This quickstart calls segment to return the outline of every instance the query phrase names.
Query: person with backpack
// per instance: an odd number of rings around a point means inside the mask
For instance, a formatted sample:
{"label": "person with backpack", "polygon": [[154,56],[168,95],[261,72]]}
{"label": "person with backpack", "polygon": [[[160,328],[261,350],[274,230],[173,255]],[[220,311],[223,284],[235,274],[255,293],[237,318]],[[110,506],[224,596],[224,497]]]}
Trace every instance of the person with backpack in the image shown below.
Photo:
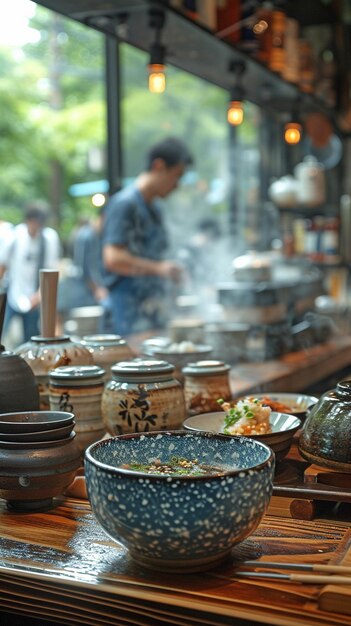
{"label": "person with backpack", "polygon": [[39,335],[39,306],[40,302],[39,269],[59,269],[59,262],[61,254],[61,246],[59,237],[56,231],[52,228],[45,226],[47,215],[47,211],[40,202],[36,202],[27,206],[24,217],[24,221],[13,228],[1,253],[0,260],[0,279],[6,274],[7,294],[7,301],[4,324],[4,333],[5,335],[13,318],[20,318],[22,322],[23,334],[23,340],[27,341],[34,335]]}

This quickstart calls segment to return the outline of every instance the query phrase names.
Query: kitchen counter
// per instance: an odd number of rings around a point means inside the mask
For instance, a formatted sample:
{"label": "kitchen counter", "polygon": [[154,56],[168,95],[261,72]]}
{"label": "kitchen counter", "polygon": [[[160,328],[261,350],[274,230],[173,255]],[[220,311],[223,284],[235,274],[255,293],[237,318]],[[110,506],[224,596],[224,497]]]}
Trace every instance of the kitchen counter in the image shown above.
{"label": "kitchen counter", "polygon": [[289,353],[275,360],[266,361],[261,363],[241,363],[232,367],[230,375],[231,386],[234,397],[253,392],[301,392],[346,368],[350,367],[351,376],[351,336],[339,336],[327,342],[310,347],[302,351]]}

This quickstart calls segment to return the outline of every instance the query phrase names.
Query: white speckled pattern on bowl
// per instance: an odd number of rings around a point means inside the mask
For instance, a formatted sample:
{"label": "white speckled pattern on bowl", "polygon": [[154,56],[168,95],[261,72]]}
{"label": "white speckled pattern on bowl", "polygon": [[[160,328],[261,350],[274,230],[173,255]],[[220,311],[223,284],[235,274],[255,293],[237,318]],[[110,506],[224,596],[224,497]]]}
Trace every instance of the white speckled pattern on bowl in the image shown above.
{"label": "white speckled pattern on bowl", "polygon": [[[145,566],[160,570],[184,572],[197,571],[210,568],[228,556],[233,545],[243,540],[253,532],[264,515],[272,493],[274,469],[274,453],[262,443],[243,437],[229,437],[208,433],[191,433],[184,431],[168,431],[125,435],[94,443],[88,448],[85,455],[85,470],[88,495],[94,514],[106,532],[129,549],[131,556]],[[223,474],[207,476],[165,476],[144,474],[121,468],[124,463],[147,463],[157,458],[164,462],[168,461],[173,455],[192,459],[197,458],[200,463],[225,466]]]}

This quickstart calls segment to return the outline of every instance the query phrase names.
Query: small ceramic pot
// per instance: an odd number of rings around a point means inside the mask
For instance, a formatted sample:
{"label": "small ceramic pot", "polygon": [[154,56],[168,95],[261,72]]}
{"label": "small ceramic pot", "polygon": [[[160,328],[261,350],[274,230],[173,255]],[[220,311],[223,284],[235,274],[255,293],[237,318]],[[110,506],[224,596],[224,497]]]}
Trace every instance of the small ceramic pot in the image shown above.
{"label": "small ceramic pot", "polygon": [[181,427],[186,414],[184,394],[181,383],[173,377],[174,368],[171,364],[164,361],[137,359],[133,361],[116,363],[112,368],[113,379],[106,384],[102,398],[102,414],[106,429],[111,435],[140,432],[166,430],[174,430]]}
{"label": "small ceramic pot", "polygon": [[190,364],[183,368],[184,382],[184,390],[186,407],[189,415],[212,412],[218,410],[218,399],[230,401],[232,396],[230,387],[229,376],[230,366],[220,361],[203,360]]}
{"label": "small ceramic pot", "polygon": [[299,442],[299,448],[301,455],[311,463],[343,472],[351,472],[351,428],[350,424],[351,402],[351,380],[346,380],[338,383],[336,388],[323,394],[308,414]]}
{"label": "small ceramic pot", "polygon": [[36,378],[38,384],[40,397],[40,410],[49,410],[50,406],[49,395],[49,372],[54,369],[61,366],[76,365],[94,365],[93,358],[88,348],[77,342],[73,342],[69,336],[62,336],[49,338],[38,336],[33,336],[30,341],[18,347],[15,352],[23,358],[30,366]]}
{"label": "small ceramic pot", "polygon": [[108,334],[100,334],[96,335],[85,335],[82,340],[81,344],[87,347],[92,355],[94,363],[105,370],[105,375],[104,380],[107,381],[111,379],[111,367],[118,362],[133,359],[135,356],[132,350],[125,339],[118,335]]}
{"label": "small ceramic pot", "polygon": [[77,443],[83,453],[87,446],[102,438],[105,433],[105,428],[102,420],[101,407],[101,400],[104,387],[104,380],[105,370],[97,366],[62,366],[50,372],[49,379],[49,390],[50,410],[55,411],[66,411],[75,414],[75,427]]}
{"label": "small ceramic pot", "polygon": [[80,451],[75,440],[74,430],[69,436],[55,441],[27,442],[0,442],[0,497],[5,499],[10,507],[20,510],[37,510],[51,506],[53,497],[61,495],[74,478],[77,470],[81,464],[81,458]]}
{"label": "small ceramic pot", "polygon": [[39,407],[39,391],[37,382],[34,374],[32,370],[25,360],[12,352],[2,351],[0,354],[0,413],[4,413],[37,410]]}

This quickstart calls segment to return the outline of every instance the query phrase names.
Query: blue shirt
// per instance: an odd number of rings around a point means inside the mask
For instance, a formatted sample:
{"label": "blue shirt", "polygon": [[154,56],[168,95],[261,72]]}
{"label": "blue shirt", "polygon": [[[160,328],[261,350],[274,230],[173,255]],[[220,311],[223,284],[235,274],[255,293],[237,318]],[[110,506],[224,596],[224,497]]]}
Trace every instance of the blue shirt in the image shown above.
{"label": "blue shirt", "polygon": [[[103,244],[125,246],[132,255],[153,260],[162,260],[168,247],[167,236],[160,207],[155,203],[147,204],[135,185],[130,185],[112,196],[106,208],[102,240]],[[105,270],[106,284],[110,289],[113,322],[115,332],[122,335],[143,331],[153,328],[163,328],[167,317],[167,294],[166,281],[158,276],[124,276]]]}

